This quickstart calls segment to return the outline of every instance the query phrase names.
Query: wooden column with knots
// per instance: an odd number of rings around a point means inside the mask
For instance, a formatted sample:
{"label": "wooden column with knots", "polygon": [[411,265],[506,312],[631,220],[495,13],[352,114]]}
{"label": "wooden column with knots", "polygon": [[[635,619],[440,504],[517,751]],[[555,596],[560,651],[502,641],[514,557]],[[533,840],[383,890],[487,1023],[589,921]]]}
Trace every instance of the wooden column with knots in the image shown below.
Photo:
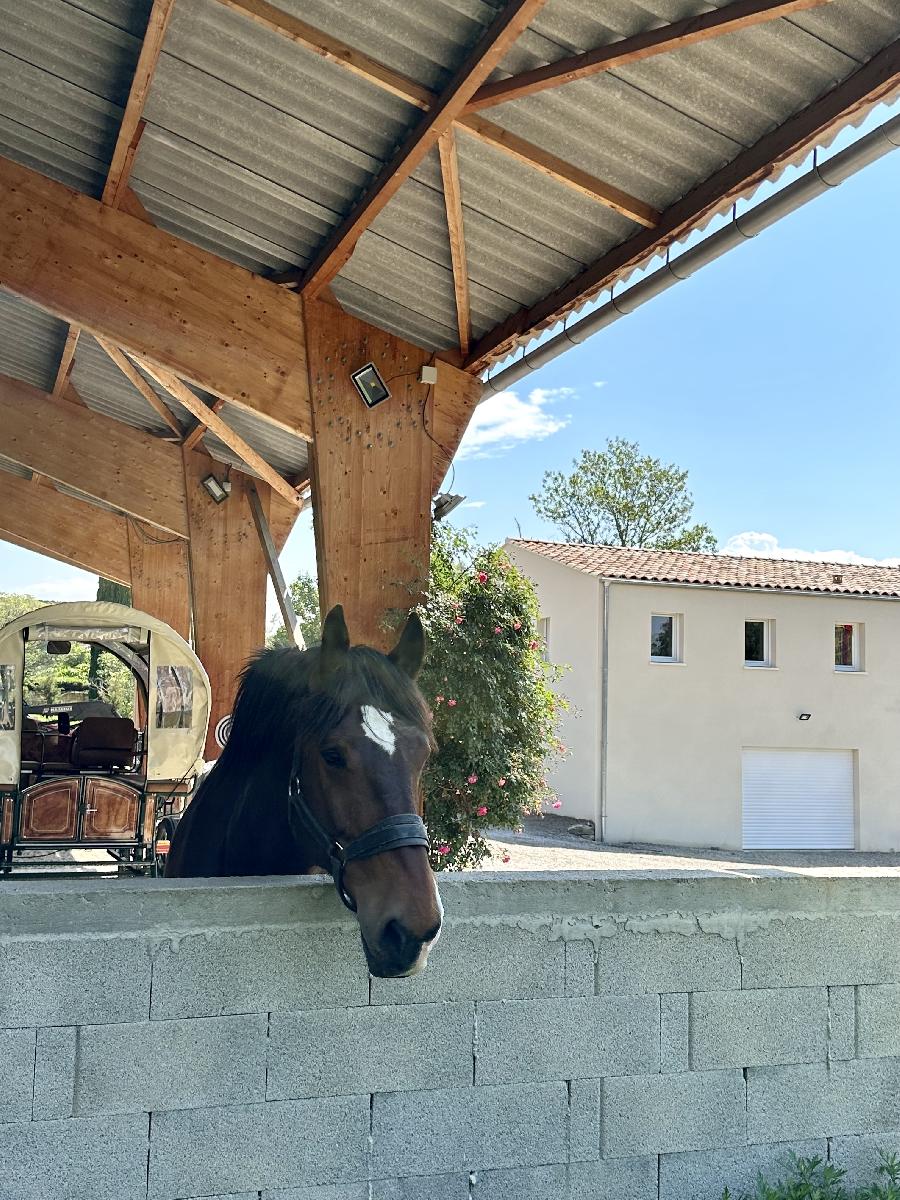
{"label": "wooden column with knots", "polygon": [[[481,381],[443,362],[434,362],[434,355],[355,318],[328,303],[306,299],[304,309],[314,436],[311,448],[314,519],[322,613],[338,602],[344,606],[351,639],[385,649],[394,642],[391,617],[408,611],[424,594],[428,577],[432,496],[444,475],[480,395]],[[374,363],[392,395],[369,410],[352,384],[351,373],[370,362]],[[422,365],[437,366],[437,383],[429,386],[418,381]]]}

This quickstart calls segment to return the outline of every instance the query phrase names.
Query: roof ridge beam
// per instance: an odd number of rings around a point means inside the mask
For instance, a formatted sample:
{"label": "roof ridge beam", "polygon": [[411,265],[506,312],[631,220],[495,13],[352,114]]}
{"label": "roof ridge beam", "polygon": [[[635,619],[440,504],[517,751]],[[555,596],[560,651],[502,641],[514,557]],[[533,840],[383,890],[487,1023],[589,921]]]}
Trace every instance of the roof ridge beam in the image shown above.
{"label": "roof ridge beam", "polygon": [[359,200],[326,239],[301,279],[301,291],[312,298],[336,276],[352,254],[360,237],[451,125],[479,86],[495,68],[506,52],[548,0],[508,0],[454,74],[450,82],[416,124],[390,160],[386,163]]}
{"label": "roof ridge beam", "polygon": [[469,113],[534,94],[607,71],[715,38],[830,2],[832,0],[735,0],[723,7],[636,34],[579,54],[568,56],[550,64],[482,85],[464,110]]}

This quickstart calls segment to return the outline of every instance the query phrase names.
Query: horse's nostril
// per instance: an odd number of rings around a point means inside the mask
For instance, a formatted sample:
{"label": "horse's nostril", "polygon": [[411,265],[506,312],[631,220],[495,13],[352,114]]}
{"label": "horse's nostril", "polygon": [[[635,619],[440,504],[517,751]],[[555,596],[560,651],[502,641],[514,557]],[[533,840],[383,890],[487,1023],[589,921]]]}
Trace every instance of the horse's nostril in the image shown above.
{"label": "horse's nostril", "polygon": [[427,931],[422,937],[422,941],[425,943],[431,943],[437,938],[441,931],[441,924],[437,923],[434,927]]}
{"label": "horse's nostril", "polygon": [[411,939],[409,932],[397,919],[391,919],[385,925],[382,933],[381,940],[383,948],[394,955],[401,956],[407,948]]}

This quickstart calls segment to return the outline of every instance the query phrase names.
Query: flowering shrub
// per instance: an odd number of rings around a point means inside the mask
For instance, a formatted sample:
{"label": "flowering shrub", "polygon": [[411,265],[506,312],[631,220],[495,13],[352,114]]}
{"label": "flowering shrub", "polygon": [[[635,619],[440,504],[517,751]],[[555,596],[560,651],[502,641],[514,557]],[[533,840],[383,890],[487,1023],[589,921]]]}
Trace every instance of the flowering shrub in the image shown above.
{"label": "flowering shrub", "polygon": [[434,713],[434,731],[438,746],[425,774],[426,815],[433,847],[432,862],[436,869],[473,867],[490,853],[482,832],[488,827],[517,827],[524,812],[536,812],[555,799],[544,778],[548,759],[562,752],[556,728],[565,702],[551,690],[558,671],[544,660],[537,628],[538,611],[534,588],[499,547],[475,548],[468,534],[439,524],[434,531],[429,599],[422,613],[430,649],[418,682]]}

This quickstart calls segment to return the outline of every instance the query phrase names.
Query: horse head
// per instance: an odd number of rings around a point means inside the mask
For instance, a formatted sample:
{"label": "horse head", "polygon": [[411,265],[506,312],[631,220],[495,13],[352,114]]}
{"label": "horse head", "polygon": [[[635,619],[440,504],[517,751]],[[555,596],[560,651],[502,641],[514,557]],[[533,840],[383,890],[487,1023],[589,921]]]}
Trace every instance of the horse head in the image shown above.
{"label": "horse head", "polygon": [[425,636],[418,616],[410,616],[395,648],[387,656],[364,646],[352,646],[340,605],[326,616],[321,646],[307,653],[313,657],[294,754],[289,799],[292,833],[302,851],[307,871],[326,870],[333,875],[341,900],[356,913],[369,970],[379,976],[406,976],[421,970],[441,929],[442,909],[429,859],[427,838],[422,821],[421,775],[433,746],[428,708],[415,682],[425,654]]}

